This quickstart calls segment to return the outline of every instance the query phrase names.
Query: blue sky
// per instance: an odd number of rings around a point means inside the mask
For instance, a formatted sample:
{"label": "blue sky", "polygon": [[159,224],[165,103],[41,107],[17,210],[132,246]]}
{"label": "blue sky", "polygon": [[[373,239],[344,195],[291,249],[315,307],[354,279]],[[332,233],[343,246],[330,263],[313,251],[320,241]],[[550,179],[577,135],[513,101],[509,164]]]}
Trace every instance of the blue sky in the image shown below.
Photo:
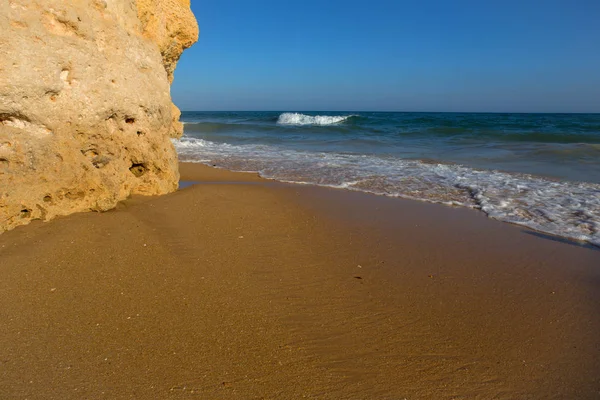
{"label": "blue sky", "polygon": [[518,1],[424,0],[403,1],[373,0],[366,1],[346,0],[294,1],[276,0],[192,0],[192,8],[200,27],[200,41],[184,53],[177,67],[172,92],[173,99],[182,110],[377,111],[600,112],[600,0],[522,0]]}

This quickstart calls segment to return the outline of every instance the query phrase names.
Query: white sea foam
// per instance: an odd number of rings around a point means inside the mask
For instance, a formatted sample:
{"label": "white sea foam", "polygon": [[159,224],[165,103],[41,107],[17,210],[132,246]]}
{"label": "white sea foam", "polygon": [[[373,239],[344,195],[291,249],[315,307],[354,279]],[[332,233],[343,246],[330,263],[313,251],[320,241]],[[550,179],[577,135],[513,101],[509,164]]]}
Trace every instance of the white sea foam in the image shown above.
{"label": "white sea foam", "polygon": [[489,217],[508,222],[523,225],[539,231],[588,242],[600,246],[600,184],[578,182],[556,181],[536,176],[470,168],[462,165],[434,163],[392,157],[352,154],[295,151],[267,145],[239,145],[221,144],[185,136],[180,140],[174,142],[182,160],[208,163],[232,170],[259,172],[262,176],[287,182],[306,183],[438,203],[464,206],[483,210]]}
{"label": "white sea foam", "polygon": [[322,115],[312,116],[299,113],[284,113],[279,116],[277,123],[281,125],[329,125],[336,124],[342,122],[356,115],[336,116],[332,116]]}

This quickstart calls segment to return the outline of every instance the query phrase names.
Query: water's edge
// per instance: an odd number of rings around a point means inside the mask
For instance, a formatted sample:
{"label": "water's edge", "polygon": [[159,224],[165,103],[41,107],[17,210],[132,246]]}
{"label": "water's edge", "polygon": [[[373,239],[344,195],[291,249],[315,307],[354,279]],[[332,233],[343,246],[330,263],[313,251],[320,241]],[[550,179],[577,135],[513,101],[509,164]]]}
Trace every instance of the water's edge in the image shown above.
{"label": "water's edge", "polygon": [[294,113],[256,112],[238,113],[193,113],[185,115],[185,135],[174,143],[181,161],[201,163],[233,171],[254,172],[265,178],[287,183],[306,184],[471,208],[481,210],[490,218],[527,227],[536,231],[600,246],[600,115],[507,115],[387,113],[340,113],[329,115]]}
{"label": "water's edge", "polygon": [[[305,185],[337,190],[344,190],[358,192],[376,196],[385,196],[391,198],[398,198],[406,200],[424,202],[451,207],[464,207],[481,212],[489,218],[513,225],[519,226],[529,230],[534,234],[540,234],[539,236],[544,238],[561,242],[567,242],[582,247],[600,250],[600,241],[588,240],[566,235],[562,235],[543,229],[536,228],[525,222],[510,220],[505,220],[489,214],[481,207],[476,205],[470,206],[454,202],[443,202],[403,195],[396,195],[385,193],[376,193],[372,191],[367,191],[345,185],[331,185],[308,182],[278,179],[267,175],[263,175],[260,171],[231,169],[219,166],[210,162],[197,161],[193,160],[180,160],[181,162],[202,164],[212,168],[222,169],[233,172],[248,173],[255,173],[259,176],[264,179],[291,185]],[[200,183],[195,181],[185,181],[183,186],[180,186],[181,189]]]}

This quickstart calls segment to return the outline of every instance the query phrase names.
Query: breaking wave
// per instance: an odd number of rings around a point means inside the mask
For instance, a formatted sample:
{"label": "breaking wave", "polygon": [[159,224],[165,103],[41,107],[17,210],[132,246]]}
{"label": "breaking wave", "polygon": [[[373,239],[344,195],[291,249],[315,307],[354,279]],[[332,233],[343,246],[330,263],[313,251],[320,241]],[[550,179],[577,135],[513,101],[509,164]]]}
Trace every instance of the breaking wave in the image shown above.
{"label": "breaking wave", "polygon": [[357,115],[336,116],[318,115],[314,116],[297,113],[291,113],[283,113],[278,117],[277,123],[281,125],[328,125],[337,124],[345,121]]}

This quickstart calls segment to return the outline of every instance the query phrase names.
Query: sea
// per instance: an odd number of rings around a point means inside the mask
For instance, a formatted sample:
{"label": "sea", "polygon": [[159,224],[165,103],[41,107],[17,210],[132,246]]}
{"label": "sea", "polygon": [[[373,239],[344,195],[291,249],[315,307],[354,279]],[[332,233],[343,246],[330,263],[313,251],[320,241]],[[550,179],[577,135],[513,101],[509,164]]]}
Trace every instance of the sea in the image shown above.
{"label": "sea", "polygon": [[475,209],[494,219],[524,226],[540,232],[600,247],[600,114],[438,113],[390,112],[183,112],[184,135],[174,142],[181,161],[196,162],[236,171],[258,172],[263,177],[284,182],[316,185]]}

